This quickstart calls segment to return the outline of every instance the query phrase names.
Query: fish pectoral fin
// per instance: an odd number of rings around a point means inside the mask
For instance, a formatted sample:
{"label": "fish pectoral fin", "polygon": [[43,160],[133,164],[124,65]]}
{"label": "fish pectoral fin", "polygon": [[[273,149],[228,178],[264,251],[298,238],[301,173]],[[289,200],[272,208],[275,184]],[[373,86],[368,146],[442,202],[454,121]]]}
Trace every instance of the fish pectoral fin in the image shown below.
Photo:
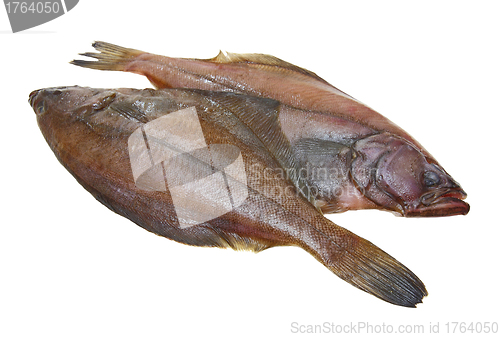
{"label": "fish pectoral fin", "polygon": [[[281,174],[285,176],[291,182],[304,198],[306,198],[311,204],[315,205],[315,200],[310,190],[307,182],[300,174],[300,168],[294,154],[288,139],[282,130],[279,120],[279,111],[282,104],[278,101],[271,99],[239,94],[222,92],[213,92],[209,94],[213,98],[213,102],[228,110],[250,129],[253,134],[258,138],[271,155],[279,164],[282,170]],[[321,212],[319,208],[316,209]]]}
{"label": "fish pectoral fin", "polygon": [[305,245],[301,247],[308,251],[340,278],[354,286],[383,300],[393,304],[408,307],[413,307],[422,302],[423,297],[427,296],[427,292],[423,283],[414,273],[394,258],[370,242],[358,236],[347,230],[328,221],[329,225],[318,230],[319,234],[312,239],[304,240]]}
{"label": "fish pectoral fin", "polygon": [[92,46],[101,53],[81,53],[80,55],[97,59],[97,61],[74,60],[69,63],[82,67],[100,70],[123,71],[128,63],[137,56],[143,54],[143,51],[127,48],[101,41],[97,41],[92,44]]}
{"label": "fish pectoral fin", "polygon": [[140,110],[137,106],[130,104],[127,102],[117,102],[109,106],[111,109],[116,112],[121,116],[126,118],[130,120],[132,119],[142,123],[147,123],[149,120],[146,113]]}
{"label": "fish pectoral fin", "polygon": [[303,68],[297,66],[293,64],[271,55],[255,53],[240,54],[236,53],[224,52],[220,51],[218,55],[214,58],[201,60],[202,61],[206,61],[214,63],[224,63],[228,64],[235,63],[248,63],[255,64],[263,66],[268,66],[282,68],[287,69],[287,70],[300,73],[325,83],[327,83],[326,81],[313,72]]}

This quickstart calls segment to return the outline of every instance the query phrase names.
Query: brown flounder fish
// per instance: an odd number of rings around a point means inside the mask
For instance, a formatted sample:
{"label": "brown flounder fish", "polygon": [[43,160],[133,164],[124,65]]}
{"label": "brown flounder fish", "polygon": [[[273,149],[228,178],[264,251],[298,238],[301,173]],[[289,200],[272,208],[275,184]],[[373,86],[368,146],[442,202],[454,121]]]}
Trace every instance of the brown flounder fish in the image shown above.
{"label": "brown flounder fish", "polygon": [[238,94],[184,89],[153,90],[117,89],[113,90],[76,87],[60,87],[38,90],[31,93],[29,100],[36,114],[40,129],[58,159],[78,181],[98,200],[110,209],[149,231],[185,244],[251,250],[257,252],[273,246],[297,246],[306,250],[338,276],[356,287],[393,304],[414,307],[427,293],[423,284],[409,269],[371,243],[326,219],[296,188],[302,183],[299,178],[277,173],[281,170],[297,170],[290,144],[280,128],[278,117],[280,106],[278,101]]}
{"label": "brown flounder fish", "polygon": [[269,55],[220,53],[217,57],[208,60],[173,58],[156,55],[103,42],[96,42],[92,45],[101,53],[85,53],[80,55],[96,58],[97,61],[73,60],[72,64],[93,69],[125,71],[145,75],[156,88],[189,88],[240,93],[279,100],[283,104],[279,116],[279,122],[292,147],[296,160],[310,190],[304,191],[324,213],[338,212],[357,209],[378,209],[387,210],[407,217],[424,216],[445,216],[469,213],[469,205],[463,201],[467,195],[458,184],[419,143],[403,130],[383,116],[329,84],[316,74]]}

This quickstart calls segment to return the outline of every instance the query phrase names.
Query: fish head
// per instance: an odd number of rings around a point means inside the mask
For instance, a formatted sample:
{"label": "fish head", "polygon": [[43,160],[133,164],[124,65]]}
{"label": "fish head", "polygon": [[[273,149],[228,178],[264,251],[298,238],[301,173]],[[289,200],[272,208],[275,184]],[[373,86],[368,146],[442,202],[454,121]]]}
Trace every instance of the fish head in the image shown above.
{"label": "fish head", "polygon": [[38,119],[41,120],[48,118],[52,118],[56,116],[68,118],[79,119],[89,112],[102,109],[111,103],[116,95],[116,92],[84,87],[74,86],[69,86],[65,87],[55,87],[32,91],[29,97],[29,102],[36,114]]}
{"label": "fish head", "polygon": [[78,143],[80,140],[88,137],[89,123],[94,117],[97,112],[105,110],[115,99],[118,92],[104,89],[99,89],[75,86],[69,86],[67,87],[56,87],[37,90],[33,91],[29,97],[29,102],[36,114],[38,124],[45,138],[54,151],[56,147],[64,147],[67,141]]}
{"label": "fish head", "polygon": [[469,204],[463,201],[466,197],[466,193],[454,179],[432,158],[427,157],[417,148],[406,140],[392,134],[384,133],[365,138],[357,142],[355,146],[356,156],[353,160],[351,175],[354,182],[363,194],[381,208],[389,210],[406,217],[431,217],[467,214],[469,210]]}

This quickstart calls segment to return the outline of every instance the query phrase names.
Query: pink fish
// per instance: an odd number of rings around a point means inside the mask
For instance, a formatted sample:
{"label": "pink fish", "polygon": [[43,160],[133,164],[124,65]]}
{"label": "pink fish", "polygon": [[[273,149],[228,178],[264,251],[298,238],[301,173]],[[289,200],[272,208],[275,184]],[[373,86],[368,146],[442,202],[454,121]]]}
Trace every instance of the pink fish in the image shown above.
{"label": "pink fish", "polygon": [[408,217],[429,216],[448,216],[468,213],[469,205],[464,201],[466,194],[460,186],[421,145],[402,129],[377,112],[329,84],[314,73],[269,55],[221,53],[213,59],[206,60],[174,58],[156,55],[103,42],[97,42],[92,45],[101,53],[85,53],[81,55],[97,58],[97,61],[73,60],[72,64],[93,69],[123,71],[145,75],[156,88],[191,88],[238,93],[274,99],[280,101],[279,120],[282,129],[290,143],[296,160],[307,183],[307,191],[303,191],[315,205],[325,213],[340,212],[359,209],[381,209]]}

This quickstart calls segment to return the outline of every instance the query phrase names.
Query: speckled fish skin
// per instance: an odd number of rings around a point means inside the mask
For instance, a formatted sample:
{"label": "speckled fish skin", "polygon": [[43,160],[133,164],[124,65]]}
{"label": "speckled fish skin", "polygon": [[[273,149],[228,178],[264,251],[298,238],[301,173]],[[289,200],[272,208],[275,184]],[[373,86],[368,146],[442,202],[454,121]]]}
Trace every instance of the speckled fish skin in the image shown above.
{"label": "speckled fish skin", "polygon": [[[72,64],[95,69],[125,71],[145,75],[156,88],[192,88],[240,93],[275,99],[283,103],[279,118],[282,129],[288,138],[305,174],[311,191],[315,196],[315,203],[325,213],[329,213],[360,209],[382,209],[407,217],[440,216],[467,214],[470,206],[464,201],[466,194],[460,186],[421,145],[402,129],[383,116],[331,85],[315,74],[269,55],[220,53],[217,57],[207,60],[172,58],[121,47],[103,42],[96,42],[93,46],[101,53],[85,53],[81,55],[97,58],[97,61],[74,60]],[[324,178],[317,172],[328,172]]]}
{"label": "speckled fish skin", "polygon": [[[175,89],[166,90],[96,89],[77,87],[59,87],[33,91],[29,99],[44,137],[58,159],[85,189],[110,209],[149,231],[182,243],[199,246],[227,247],[257,251],[276,246],[297,246],[306,250],[338,276],[358,288],[396,305],[414,307],[427,293],[423,284],[409,269],[368,241],[329,221],[300,194],[294,192],[297,184],[277,172],[293,164],[278,156],[291,156],[288,150],[290,146],[275,119],[279,105],[276,101],[237,94]],[[163,191],[140,188],[135,182],[130,149],[130,140],[134,132],[159,119],[177,113],[183,109],[195,110],[207,147],[219,144],[238,148],[243,158],[248,196],[239,206],[216,218],[190,226],[181,226],[169,181],[169,190]],[[171,167],[168,173],[175,178],[184,179],[186,168],[179,162],[180,167]],[[216,198],[208,199],[214,207],[220,201]],[[216,169],[205,162],[209,169]],[[269,149],[279,143],[276,149]],[[274,136],[269,137],[269,129]]]}

